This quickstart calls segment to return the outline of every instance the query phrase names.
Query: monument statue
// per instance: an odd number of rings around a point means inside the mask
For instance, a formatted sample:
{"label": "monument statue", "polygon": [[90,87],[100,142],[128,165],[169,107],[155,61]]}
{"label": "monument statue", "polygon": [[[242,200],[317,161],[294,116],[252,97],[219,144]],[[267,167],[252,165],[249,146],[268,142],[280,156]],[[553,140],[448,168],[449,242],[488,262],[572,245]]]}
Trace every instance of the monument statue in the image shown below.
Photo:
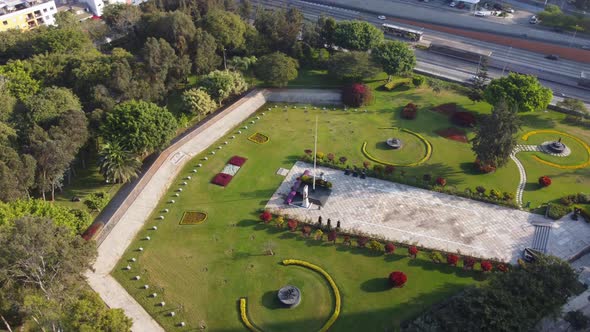
{"label": "monument statue", "polygon": [[302,207],[307,208],[309,208],[310,204],[308,194],[308,185],[305,185],[302,192],[303,198]]}

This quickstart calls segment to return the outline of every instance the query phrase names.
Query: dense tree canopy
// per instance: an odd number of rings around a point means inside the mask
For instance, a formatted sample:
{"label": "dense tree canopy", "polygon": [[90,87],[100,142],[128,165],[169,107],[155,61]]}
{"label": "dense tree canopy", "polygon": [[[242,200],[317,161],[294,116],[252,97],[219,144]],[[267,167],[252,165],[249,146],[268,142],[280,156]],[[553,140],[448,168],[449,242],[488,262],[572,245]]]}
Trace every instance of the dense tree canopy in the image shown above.
{"label": "dense tree canopy", "polygon": [[191,113],[197,115],[200,121],[202,115],[203,116],[206,115],[213,111],[217,108],[217,104],[206,91],[200,88],[198,89],[193,88],[185,91],[182,96],[182,100],[185,108]]}
{"label": "dense tree canopy", "polygon": [[548,106],[552,99],[553,95],[551,90],[542,86],[534,76],[515,73],[510,73],[508,76],[492,80],[484,92],[484,97],[487,102],[494,105],[503,100],[516,106],[519,112],[527,112],[544,110]]}
{"label": "dense tree canopy", "polygon": [[221,58],[217,53],[218,46],[216,40],[211,34],[204,30],[198,29],[194,37],[194,41],[193,72],[200,75],[208,73],[218,68],[221,63]]}
{"label": "dense tree canopy", "polygon": [[138,176],[141,164],[137,156],[123,149],[118,142],[109,142],[100,147],[98,163],[100,172],[106,180],[112,183],[127,183]]}
{"label": "dense tree canopy", "polygon": [[296,78],[298,74],[298,61],[280,52],[276,52],[262,57],[257,62],[255,70],[257,77],[266,83],[273,86],[282,87],[288,84],[288,82]]}
{"label": "dense tree canopy", "polygon": [[199,83],[209,95],[219,102],[233,95],[237,95],[247,90],[248,86],[246,82],[240,73],[233,71],[221,71],[217,70],[210,73],[202,79]]}
{"label": "dense tree canopy", "polygon": [[101,130],[103,138],[108,142],[116,142],[126,150],[136,154],[141,155],[163,148],[175,132],[177,124],[175,119],[169,111],[152,103],[141,101],[129,101],[117,105],[107,116],[104,124]]}
{"label": "dense tree canopy", "polygon": [[379,72],[379,68],[374,63],[368,53],[364,52],[343,52],[334,54],[328,63],[328,73],[335,78],[346,80],[357,81],[374,76]]}
{"label": "dense tree canopy", "polygon": [[396,75],[406,75],[412,72],[416,64],[416,58],[412,49],[409,48],[407,43],[396,41],[386,41],[373,49],[372,54],[375,58],[376,62],[381,64],[384,70],[390,77]]}
{"label": "dense tree canopy", "polygon": [[345,21],[339,22],[334,33],[334,40],[337,45],[346,49],[356,51],[367,51],[376,47],[384,40],[383,32],[372,24],[365,21],[358,21]]}
{"label": "dense tree canopy", "polygon": [[162,38],[172,45],[179,55],[184,55],[188,53],[189,47],[196,32],[196,28],[190,16],[180,11],[175,11],[173,12],[158,12],[145,16],[142,23],[143,29],[142,33],[145,39],[149,37],[158,38]]}
{"label": "dense tree canopy", "polygon": [[517,142],[517,134],[520,128],[521,121],[518,117],[516,109],[505,102],[500,102],[495,106],[490,115],[485,115],[478,123],[474,130],[476,135],[472,140],[472,148],[481,164],[496,167],[502,167],[509,161],[510,155],[516,146]]}
{"label": "dense tree canopy", "polygon": [[77,96],[72,93],[70,89],[52,86],[50,87],[44,88],[36,94],[27,98],[24,102],[27,109],[26,116],[34,123],[45,123],[54,120],[61,114],[67,111],[81,111],[82,107]]}
{"label": "dense tree canopy", "polygon": [[228,12],[216,10],[209,13],[204,19],[203,25],[208,32],[211,33],[220,44],[227,49],[231,50],[243,46],[244,42],[245,42],[244,35],[246,31],[246,24],[238,15]]}
{"label": "dense tree canopy", "polygon": [[297,9],[292,7],[285,11],[267,11],[259,10],[256,17],[255,26],[265,44],[267,49],[290,54],[297,41],[297,39],[303,25],[303,15]]}

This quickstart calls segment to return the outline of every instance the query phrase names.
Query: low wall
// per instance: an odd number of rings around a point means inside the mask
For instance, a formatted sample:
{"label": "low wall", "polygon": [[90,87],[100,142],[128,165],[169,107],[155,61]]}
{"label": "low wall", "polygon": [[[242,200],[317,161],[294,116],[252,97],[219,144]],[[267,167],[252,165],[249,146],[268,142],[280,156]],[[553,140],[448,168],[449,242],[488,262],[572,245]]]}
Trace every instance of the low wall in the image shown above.
{"label": "low wall", "polygon": [[341,90],[330,90],[308,89],[273,89],[266,91],[266,97],[268,102],[287,103],[302,103],[328,105],[338,105],[342,103],[341,98]]}

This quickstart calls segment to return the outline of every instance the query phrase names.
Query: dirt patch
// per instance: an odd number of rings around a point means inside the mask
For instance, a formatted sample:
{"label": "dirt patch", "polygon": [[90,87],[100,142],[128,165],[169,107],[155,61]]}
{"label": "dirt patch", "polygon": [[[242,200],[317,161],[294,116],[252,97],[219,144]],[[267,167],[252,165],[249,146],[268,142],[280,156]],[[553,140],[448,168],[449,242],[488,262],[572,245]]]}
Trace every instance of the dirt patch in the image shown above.
{"label": "dirt patch", "polygon": [[443,129],[435,131],[439,136],[452,140],[464,143],[468,143],[468,139],[467,139],[465,131],[462,130],[457,128],[451,127],[449,128]]}

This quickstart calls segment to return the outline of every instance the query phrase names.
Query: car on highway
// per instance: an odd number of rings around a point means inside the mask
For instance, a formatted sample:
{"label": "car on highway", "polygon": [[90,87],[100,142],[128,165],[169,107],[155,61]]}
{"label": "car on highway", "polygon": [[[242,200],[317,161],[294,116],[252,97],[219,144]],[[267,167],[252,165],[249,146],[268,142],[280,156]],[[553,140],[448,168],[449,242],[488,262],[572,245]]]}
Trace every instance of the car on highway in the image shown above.
{"label": "car on highway", "polygon": [[529,22],[531,24],[538,24],[540,21],[537,16],[534,15],[530,17]]}
{"label": "car on highway", "polygon": [[489,11],[476,11],[474,14],[475,16],[482,17],[490,16],[491,14],[491,12]]}
{"label": "car on highway", "polygon": [[453,1],[448,5],[451,7],[456,7],[457,5],[457,3]]}
{"label": "car on highway", "polygon": [[382,20],[386,20],[386,16],[382,15],[381,15],[377,17],[379,18],[377,19]]}
{"label": "car on highway", "polygon": [[582,44],[581,49],[586,50],[590,50],[590,45],[583,45]]}
{"label": "car on highway", "polygon": [[548,55],[546,55],[545,58],[551,60],[559,60],[559,56],[558,55],[550,54]]}
{"label": "car on highway", "polygon": [[509,7],[505,7],[504,9],[503,7],[503,11],[509,13],[514,13],[515,11],[514,9]]}

